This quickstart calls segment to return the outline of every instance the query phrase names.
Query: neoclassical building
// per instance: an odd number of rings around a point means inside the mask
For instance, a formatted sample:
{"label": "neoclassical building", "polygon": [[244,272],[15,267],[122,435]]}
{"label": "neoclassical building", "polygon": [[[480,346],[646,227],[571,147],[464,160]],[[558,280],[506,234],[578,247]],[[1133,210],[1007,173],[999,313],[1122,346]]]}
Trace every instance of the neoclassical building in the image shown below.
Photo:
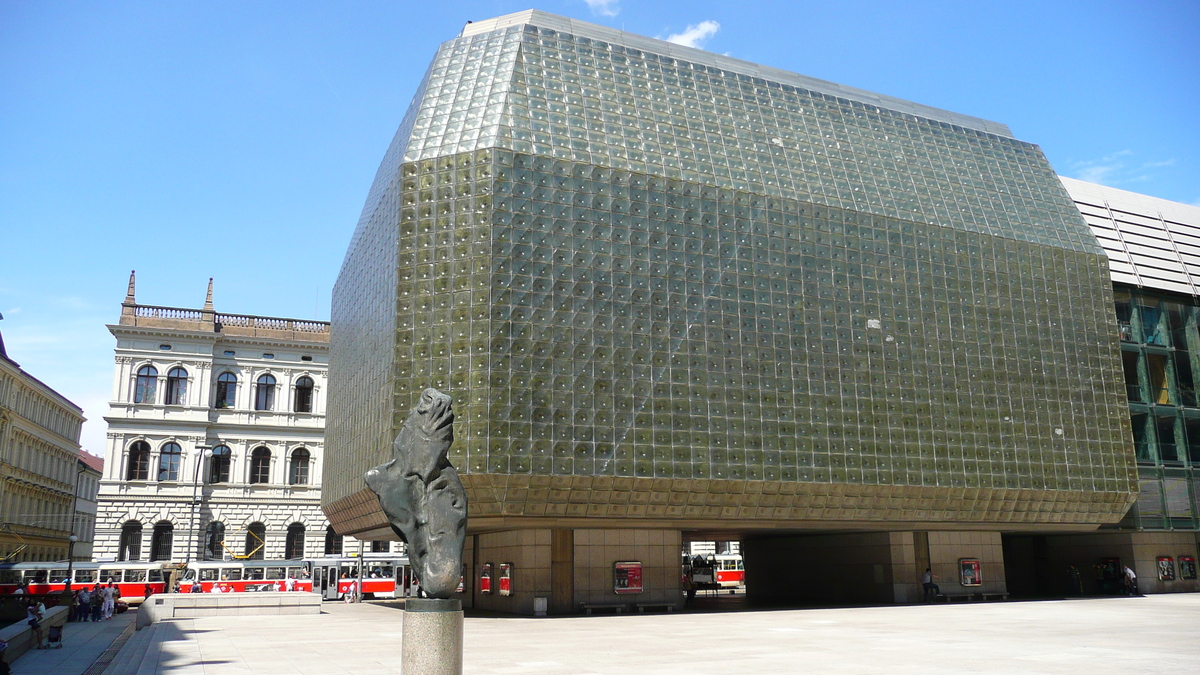
{"label": "neoclassical building", "polygon": [[341,551],[341,538],[326,535],[328,524],[320,509],[320,476],[322,467],[329,324],[322,322],[216,313],[212,305],[212,282],[201,310],[137,305],[133,274],[118,323],[108,327],[116,339],[114,382],[108,422],[107,459],[100,488],[94,560],[184,560],[238,557],[295,558]]}
{"label": "neoclassical building", "polygon": [[67,557],[74,513],[74,496],[80,452],[79,438],[84,417],[79,407],[27,372],[8,356],[0,337],[0,561],[11,562],[63,560]]}

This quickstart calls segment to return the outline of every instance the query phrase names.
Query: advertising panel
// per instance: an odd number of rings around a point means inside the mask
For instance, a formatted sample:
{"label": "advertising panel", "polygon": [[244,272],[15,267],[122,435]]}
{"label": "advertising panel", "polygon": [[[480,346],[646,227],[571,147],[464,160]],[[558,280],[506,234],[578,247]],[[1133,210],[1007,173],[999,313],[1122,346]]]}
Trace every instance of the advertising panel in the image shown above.
{"label": "advertising panel", "polygon": [[499,567],[499,575],[498,579],[499,595],[504,596],[511,596],[513,591],[512,584],[512,563],[501,563]]}
{"label": "advertising panel", "polygon": [[484,594],[492,594],[492,563],[483,563],[480,576],[480,592]]}
{"label": "advertising panel", "polygon": [[619,594],[630,594],[641,593],[643,589],[642,580],[642,563],[637,561],[614,562],[614,593]]}
{"label": "advertising panel", "polygon": [[960,572],[960,584],[965,587],[982,585],[981,564],[978,559],[963,558],[959,560]]}
{"label": "advertising panel", "polygon": [[1195,557],[1191,556],[1180,556],[1179,563],[1180,578],[1183,580],[1197,580],[1197,566]]}
{"label": "advertising panel", "polygon": [[1157,573],[1159,581],[1174,581],[1176,577],[1174,559],[1167,556],[1159,556],[1156,560]]}

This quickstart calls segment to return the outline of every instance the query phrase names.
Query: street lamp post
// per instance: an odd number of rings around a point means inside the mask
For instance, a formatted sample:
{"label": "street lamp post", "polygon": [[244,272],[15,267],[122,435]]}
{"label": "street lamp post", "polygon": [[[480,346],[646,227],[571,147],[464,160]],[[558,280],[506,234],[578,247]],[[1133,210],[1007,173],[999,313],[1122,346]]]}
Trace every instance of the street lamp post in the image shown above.
{"label": "street lamp post", "polygon": [[[193,550],[197,543],[197,539],[195,536],[195,524],[197,509],[201,501],[199,494],[199,490],[201,482],[201,467],[204,460],[211,457],[213,453],[211,446],[198,445],[197,450],[202,451],[198,453],[194,478],[193,493],[191,511],[191,518],[189,528],[189,543],[187,549],[187,563],[191,563]],[[197,553],[197,560],[200,556]]]}
{"label": "street lamp post", "polygon": [[65,582],[65,590],[70,591],[72,585],[73,575],[73,549],[75,544],[78,540],[78,538],[75,534],[71,534],[68,538],[68,573]]}

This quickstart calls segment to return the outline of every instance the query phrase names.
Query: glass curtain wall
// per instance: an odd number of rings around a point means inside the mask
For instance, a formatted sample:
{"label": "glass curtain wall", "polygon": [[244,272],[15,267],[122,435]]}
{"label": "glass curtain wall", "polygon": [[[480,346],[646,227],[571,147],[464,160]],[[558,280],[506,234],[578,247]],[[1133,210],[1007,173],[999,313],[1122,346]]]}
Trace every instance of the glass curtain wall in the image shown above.
{"label": "glass curtain wall", "polygon": [[1196,529],[1200,523],[1200,497],[1196,479],[1200,472],[1200,404],[1195,383],[1200,374],[1200,308],[1192,298],[1118,286],[1115,290],[1116,311],[1121,342],[1125,381],[1130,403],[1130,416],[1141,490],[1138,502],[1123,525],[1149,529]]}

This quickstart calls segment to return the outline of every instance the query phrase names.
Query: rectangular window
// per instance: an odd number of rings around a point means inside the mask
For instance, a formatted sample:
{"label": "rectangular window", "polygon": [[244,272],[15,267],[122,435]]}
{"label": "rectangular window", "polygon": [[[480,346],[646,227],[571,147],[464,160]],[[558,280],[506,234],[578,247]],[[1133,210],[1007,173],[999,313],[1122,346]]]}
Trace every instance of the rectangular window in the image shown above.
{"label": "rectangular window", "polygon": [[145,582],[147,579],[147,570],[143,569],[125,569],[122,578],[125,583]]}
{"label": "rectangular window", "polygon": [[241,580],[242,576],[242,568],[222,568],[221,573],[221,581],[232,581]]}
{"label": "rectangular window", "polygon": [[1166,345],[1166,332],[1161,325],[1162,321],[1161,302],[1156,298],[1140,297],[1137,306],[1142,331],[1142,341],[1147,344],[1156,345]]}
{"label": "rectangular window", "polygon": [[285,568],[281,567],[266,567],[266,579],[271,580],[286,579]]}
{"label": "rectangular window", "polygon": [[1138,371],[1140,351],[1122,351],[1122,357],[1124,369],[1125,384],[1128,397],[1130,402],[1143,402],[1143,398],[1140,386],[1140,380]]}
{"label": "rectangular window", "polygon": [[1178,392],[1181,406],[1196,407],[1198,403],[1190,355],[1187,351],[1175,350],[1174,355],[1174,370],[1178,386]]}
{"label": "rectangular window", "polygon": [[216,581],[219,577],[219,570],[215,568],[204,568],[200,570],[200,581]]}
{"label": "rectangular window", "polygon": [[1131,424],[1135,449],[1136,459],[1140,462],[1149,462],[1153,461],[1153,457],[1149,443],[1150,439],[1147,429],[1149,415],[1145,413],[1133,413],[1131,416]]}
{"label": "rectangular window", "polygon": [[1178,457],[1175,425],[1176,419],[1174,416],[1161,416],[1156,419],[1158,457],[1165,462],[1178,462]]}
{"label": "rectangular window", "polygon": [[[96,579],[96,570],[84,570],[76,569],[74,572],[75,583],[93,583]],[[3,583],[1,579],[0,583]]]}
{"label": "rectangular window", "polygon": [[1185,419],[1185,429],[1187,441],[1187,453],[1188,461],[1194,465],[1200,465],[1200,419]]}
{"label": "rectangular window", "polygon": [[1132,326],[1132,300],[1130,294],[1126,291],[1116,291],[1114,294],[1120,339],[1123,341],[1132,342],[1134,341]]}
{"label": "rectangular window", "polygon": [[151,582],[161,582],[164,580],[163,569],[150,569],[148,579]]}
{"label": "rectangular window", "polygon": [[248,567],[244,569],[244,580],[264,580],[265,569],[262,567]]}
{"label": "rectangular window", "polygon": [[1161,405],[1173,404],[1168,377],[1168,362],[1166,354],[1146,353],[1146,360],[1149,382],[1151,402]]}

